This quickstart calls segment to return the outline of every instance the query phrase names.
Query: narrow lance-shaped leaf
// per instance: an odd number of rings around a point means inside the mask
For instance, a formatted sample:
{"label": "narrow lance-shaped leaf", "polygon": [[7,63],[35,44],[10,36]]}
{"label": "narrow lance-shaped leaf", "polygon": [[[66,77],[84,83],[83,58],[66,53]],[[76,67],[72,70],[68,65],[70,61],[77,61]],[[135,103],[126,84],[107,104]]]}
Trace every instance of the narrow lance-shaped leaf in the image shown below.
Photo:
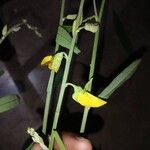
{"label": "narrow lance-shaped leaf", "polygon": [[[56,39],[56,43],[57,43],[62,46],[68,49],[70,49],[72,38],[70,35],[63,27],[60,26],[59,25],[57,34]],[[74,51],[76,54],[80,53],[80,50],[76,47],[78,46],[75,46]]]}
{"label": "narrow lance-shaped leaf", "polygon": [[113,91],[114,93],[116,89],[120,87],[123,83],[131,77],[136,70],[141,61],[141,59],[138,59],[133,62],[126,68],[114,79],[113,80],[113,81],[97,96],[102,98],[104,99],[108,99],[111,95],[112,93],[113,95]]}
{"label": "narrow lance-shaped leaf", "polygon": [[17,95],[13,94],[9,95],[8,95],[0,98],[0,113],[7,111],[19,105],[20,103],[20,99]]}

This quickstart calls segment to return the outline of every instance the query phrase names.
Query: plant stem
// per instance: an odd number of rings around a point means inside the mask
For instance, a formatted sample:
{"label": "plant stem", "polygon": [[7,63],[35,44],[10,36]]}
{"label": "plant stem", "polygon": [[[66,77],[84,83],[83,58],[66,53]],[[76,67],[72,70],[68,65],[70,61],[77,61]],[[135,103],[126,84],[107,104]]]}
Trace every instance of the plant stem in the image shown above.
{"label": "plant stem", "polygon": [[66,83],[66,87],[69,86],[70,86],[74,88],[75,88],[75,85],[71,83]]}
{"label": "plant stem", "polygon": [[96,2],[97,1],[93,0],[94,12],[96,17],[96,21],[98,21],[98,15],[97,11]]}
{"label": "plant stem", "polygon": [[[60,91],[57,105],[55,113],[54,118],[52,129],[52,130],[57,128],[58,121],[60,113],[61,108],[64,95],[64,94],[66,87],[67,80],[69,71],[72,58],[73,54],[73,52],[76,41],[78,34],[78,32],[75,32],[75,33],[72,40],[71,45],[68,56],[68,58],[66,62],[64,73],[62,82]],[[78,14],[77,18],[78,16],[79,18],[82,13],[84,2],[86,0],[81,0],[79,9]]]}
{"label": "plant stem", "polygon": [[[95,34],[94,40],[94,44],[93,49],[92,58],[90,67],[89,80],[93,77],[95,68],[96,57],[98,45],[99,39],[100,30],[98,30]],[[80,133],[84,133],[87,120],[88,114],[88,113],[90,109],[89,107],[85,107],[84,110],[82,121],[80,131]],[[104,8],[105,0],[102,0],[101,6],[98,18],[98,22],[101,23],[102,16]],[[92,85],[91,83],[91,87],[89,87],[88,91],[91,91]]]}
{"label": "plant stem", "polygon": [[74,48],[74,46],[76,42],[77,33],[75,33],[75,34],[72,41],[71,47],[69,52],[68,59],[66,63],[64,73],[62,82],[60,91],[57,105],[55,113],[54,120],[53,124],[52,129],[56,129],[57,127],[57,125],[59,117],[61,107],[64,94],[66,86],[65,87],[67,80],[69,71],[72,57]]}
{"label": "plant stem", "polygon": [[[45,106],[44,113],[43,123],[42,130],[43,133],[46,134],[47,126],[48,117],[50,104],[52,92],[52,89],[55,75],[54,71],[51,71],[48,84],[47,89],[47,93]],[[64,8],[65,4],[65,0],[62,0],[61,7],[60,16],[59,25],[62,25],[63,23]],[[56,52],[57,52],[59,48],[59,44],[56,44],[55,51]]]}
{"label": "plant stem", "polygon": [[51,136],[49,136],[49,150],[53,150],[54,142],[54,135],[52,131]]}

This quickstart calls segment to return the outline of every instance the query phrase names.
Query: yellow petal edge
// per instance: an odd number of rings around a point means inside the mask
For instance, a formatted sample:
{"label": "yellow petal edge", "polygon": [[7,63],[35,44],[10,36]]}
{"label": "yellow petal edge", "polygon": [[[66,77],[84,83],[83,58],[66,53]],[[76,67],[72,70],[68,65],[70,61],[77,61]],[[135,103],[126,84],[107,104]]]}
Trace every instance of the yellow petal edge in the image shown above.
{"label": "yellow petal edge", "polygon": [[47,65],[52,62],[53,58],[54,57],[50,55],[45,57],[44,57],[41,63],[41,65]]}
{"label": "yellow petal edge", "polygon": [[83,106],[87,107],[91,107],[95,108],[100,107],[107,103],[107,102],[95,96],[94,96],[88,92],[84,91],[85,92],[75,92],[73,95],[73,99],[79,103]]}

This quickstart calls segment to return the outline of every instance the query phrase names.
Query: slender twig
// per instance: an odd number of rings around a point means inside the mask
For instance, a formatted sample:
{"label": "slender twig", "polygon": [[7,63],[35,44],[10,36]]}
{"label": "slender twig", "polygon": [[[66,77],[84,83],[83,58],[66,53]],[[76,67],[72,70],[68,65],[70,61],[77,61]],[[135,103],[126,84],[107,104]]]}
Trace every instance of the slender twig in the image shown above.
{"label": "slender twig", "polygon": [[[54,79],[55,74],[54,71],[51,71],[48,84],[47,89],[47,93],[45,106],[44,113],[43,123],[42,130],[43,133],[46,134],[47,126],[48,117],[50,104],[52,92],[52,90]],[[65,0],[62,0],[61,7],[60,16],[59,25],[62,25],[63,23],[64,8],[65,4]],[[57,52],[59,48],[59,44],[56,44],[55,51],[56,52]]]}
{"label": "slender twig", "polygon": [[[62,82],[60,91],[57,105],[54,117],[53,126],[52,125],[52,130],[57,128],[58,121],[60,113],[61,108],[64,95],[66,87],[66,84],[67,80],[70,67],[73,54],[74,46],[75,46],[78,34],[77,30],[74,35],[72,40],[71,45],[69,52],[67,61],[66,62],[64,73]],[[80,17],[82,13],[83,9],[84,1],[86,0],[81,0],[79,9],[78,14],[77,18],[78,17]]]}
{"label": "slender twig", "polygon": [[[95,34],[94,43],[92,57],[91,63],[90,67],[89,80],[93,77],[95,68],[96,57],[98,45],[99,39],[100,30],[98,30]],[[84,133],[87,120],[88,114],[88,113],[90,109],[89,107],[85,107],[84,110],[82,121],[80,131],[82,133]],[[102,16],[104,8],[105,0],[102,0],[101,6],[98,18],[98,22],[101,23]],[[89,91],[91,91],[92,85],[92,83],[88,90]]]}

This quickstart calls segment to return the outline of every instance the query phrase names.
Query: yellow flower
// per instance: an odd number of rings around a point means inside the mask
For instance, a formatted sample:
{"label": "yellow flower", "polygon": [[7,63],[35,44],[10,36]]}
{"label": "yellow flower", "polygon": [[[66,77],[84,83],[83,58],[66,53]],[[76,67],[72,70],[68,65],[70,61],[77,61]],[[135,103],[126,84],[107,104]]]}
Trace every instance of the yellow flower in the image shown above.
{"label": "yellow flower", "polygon": [[63,52],[59,52],[61,53],[57,53],[53,56],[51,55],[44,57],[44,58],[41,63],[41,65],[47,65],[49,69],[57,73],[60,67],[63,57]]}
{"label": "yellow flower", "polygon": [[95,96],[84,90],[79,86],[73,86],[74,88],[74,95],[73,93],[72,97],[75,101],[79,103],[83,106],[87,107],[91,107],[96,108],[101,106],[107,103],[107,102]]}

